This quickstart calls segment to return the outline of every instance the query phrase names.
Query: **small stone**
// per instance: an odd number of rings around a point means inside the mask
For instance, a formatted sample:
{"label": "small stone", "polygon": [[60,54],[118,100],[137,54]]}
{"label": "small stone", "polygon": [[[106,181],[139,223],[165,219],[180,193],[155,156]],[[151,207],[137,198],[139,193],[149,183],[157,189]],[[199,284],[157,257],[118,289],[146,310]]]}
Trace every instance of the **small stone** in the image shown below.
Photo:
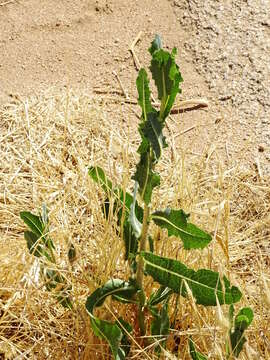
{"label": "small stone", "polygon": [[259,145],[258,148],[259,153],[260,152],[264,152],[265,149],[263,145]]}

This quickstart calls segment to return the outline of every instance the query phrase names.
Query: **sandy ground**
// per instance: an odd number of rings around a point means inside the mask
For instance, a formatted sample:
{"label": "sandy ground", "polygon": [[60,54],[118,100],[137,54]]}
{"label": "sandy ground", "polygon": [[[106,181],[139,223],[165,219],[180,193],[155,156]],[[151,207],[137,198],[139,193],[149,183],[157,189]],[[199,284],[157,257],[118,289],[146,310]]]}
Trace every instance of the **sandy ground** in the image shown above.
{"label": "sandy ground", "polygon": [[210,105],[207,111],[201,110],[183,114],[177,118],[172,126],[174,132],[196,125],[198,131],[192,131],[186,136],[194,148],[201,147],[200,143],[210,142],[218,137],[220,141],[220,147],[229,157],[241,152],[242,147],[249,149],[249,160],[252,165],[260,160],[262,173],[270,173],[269,158],[269,83],[270,73],[267,58],[269,51],[269,11],[267,14],[267,1],[229,1],[218,3],[212,0],[204,2],[196,1],[158,1],[88,0],[75,1],[32,0],[0,1],[0,103],[5,104],[17,98],[24,99],[28,96],[39,93],[52,87],[59,89],[70,87],[90,94],[121,91],[114,72],[118,74],[127,92],[136,97],[135,87],[136,71],[132,57],[128,50],[129,46],[141,30],[143,35],[136,49],[142,65],[146,65],[149,59],[147,49],[155,33],[160,33],[169,49],[175,46],[179,49],[179,62],[184,79],[182,99],[201,97],[209,99]]}

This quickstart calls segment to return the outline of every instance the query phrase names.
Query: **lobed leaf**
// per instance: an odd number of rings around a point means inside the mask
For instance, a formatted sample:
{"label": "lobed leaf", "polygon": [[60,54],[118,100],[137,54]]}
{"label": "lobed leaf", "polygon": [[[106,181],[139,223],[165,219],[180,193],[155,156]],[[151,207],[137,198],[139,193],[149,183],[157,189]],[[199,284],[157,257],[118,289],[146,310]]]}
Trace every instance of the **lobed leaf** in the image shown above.
{"label": "lobed leaf", "polygon": [[69,248],[68,251],[68,259],[71,264],[75,261],[77,255],[76,254],[76,249],[73,243],[71,243]]}
{"label": "lobed leaf", "polygon": [[231,304],[239,301],[242,295],[239,289],[235,286],[231,286],[229,280],[224,276],[222,282],[218,273],[207,269],[203,269],[196,271],[188,268],[182,263],[176,260],[158,256],[148,252],[141,252],[145,265],[145,272],[161,285],[166,286],[173,290],[176,293],[180,294],[186,298],[190,289],[197,303],[207,306],[216,305],[218,299],[220,304]]}
{"label": "lobed leaf", "polygon": [[158,91],[158,97],[161,102],[161,111],[160,115],[161,117],[160,121],[165,121],[165,119],[169,114],[175,100],[176,96],[181,90],[179,89],[179,85],[183,80],[178,66],[175,62],[175,57],[178,51],[174,48],[171,53],[164,51],[161,47],[161,43],[157,42],[156,38],[149,50],[149,51],[152,56],[150,70]]}
{"label": "lobed leaf", "polygon": [[[47,249],[55,249],[55,247],[53,241],[47,236],[48,228],[48,219],[47,210],[44,204],[43,207],[42,215],[38,216],[26,211],[20,212],[20,216],[21,218],[24,222],[32,231],[38,238],[38,240],[42,241]],[[28,233],[26,241],[30,243],[29,235]],[[54,262],[51,256],[50,257],[50,261]],[[33,240],[33,234],[32,236],[32,242]]]}
{"label": "lobed leaf", "polygon": [[138,94],[139,95],[138,99],[138,103],[140,106],[142,110],[142,116],[145,122],[146,120],[147,122],[148,114],[149,113],[156,112],[152,106],[150,97],[151,93],[149,87],[149,80],[146,71],[142,67],[139,72],[136,82]]}
{"label": "lobed leaf", "polygon": [[128,336],[132,333],[133,329],[132,326],[121,317],[119,318],[118,319],[118,323],[124,328],[124,332],[122,329],[122,333],[123,335],[121,341],[121,347],[124,351],[125,355],[125,357],[128,356],[129,353],[131,348],[131,343],[130,336]]}
{"label": "lobed leaf", "polygon": [[144,149],[148,143],[150,144],[155,156],[155,161],[156,161],[161,157],[163,148],[167,147],[167,144],[165,140],[165,137],[162,132],[164,125],[162,122],[161,124],[159,120],[158,113],[156,112],[152,112],[147,114],[147,121],[142,123],[141,124],[139,129],[141,134],[143,135],[143,142],[138,151],[140,154],[144,152]]}
{"label": "lobed leaf", "polygon": [[132,219],[137,218],[138,222],[142,222],[143,216],[143,209],[139,206],[137,201],[135,201],[135,206],[133,203],[133,196],[119,187],[113,188],[112,183],[106,176],[104,171],[100,167],[94,166],[89,167],[89,174],[93,180],[101,186],[107,196],[104,203],[103,208],[104,215],[108,220],[110,206],[114,207],[113,208],[113,212],[117,217],[117,223],[119,227],[123,226],[123,238],[125,245],[125,259],[128,260],[131,256],[135,256],[137,252],[138,246],[138,239],[135,235],[130,221],[130,214],[132,203],[133,205],[133,210]]}
{"label": "lobed leaf", "polygon": [[153,213],[151,218],[155,223],[157,225],[164,229],[168,229],[168,236],[176,236],[182,239],[185,250],[186,249],[201,249],[208,245],[211,240],[211,235],[203,231],[193,224],[188,222],[187,220],[189,216],[182,210],[173,210],[168,208],[164,211],[157,211]]}

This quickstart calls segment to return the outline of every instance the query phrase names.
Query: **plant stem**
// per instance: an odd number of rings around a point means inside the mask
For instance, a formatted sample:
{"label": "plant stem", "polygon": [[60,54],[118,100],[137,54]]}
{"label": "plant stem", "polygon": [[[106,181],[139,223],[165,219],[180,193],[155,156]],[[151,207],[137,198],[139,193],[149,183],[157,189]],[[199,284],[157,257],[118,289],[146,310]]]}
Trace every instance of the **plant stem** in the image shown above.
{"label": "plant stem", "polygon": [[[138,314],[141,336],[144,336],[146,332],[144,318],[143,310],[144,304],[143,283],[143,276],[144,266],[143,259],[140,255],[139,257],[137,271],[137,283],[139,287],[141,290],[141,292],[139,296],[139,305]],[[145,251],[148,231],[148,219],[150,210],[148,205],[145,204],[144,208],[144,212],[142,229],[142,233],[140,241],[140,252]]]}

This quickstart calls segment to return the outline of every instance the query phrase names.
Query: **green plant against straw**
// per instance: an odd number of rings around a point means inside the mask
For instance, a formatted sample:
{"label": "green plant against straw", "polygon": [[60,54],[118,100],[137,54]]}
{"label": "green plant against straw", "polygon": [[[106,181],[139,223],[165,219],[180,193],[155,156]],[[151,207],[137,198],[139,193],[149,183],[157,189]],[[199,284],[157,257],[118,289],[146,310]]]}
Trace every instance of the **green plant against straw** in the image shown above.
{"label": "green plant against straw", "polygon": [[[154,347],[157,357],[166,346],[167,339],[173,326],[169,316],[170,299],[175,293],[177,301],[181,295],[184,299],[192,296],[197,305],[212,306],[227,304],[231,305],[231,325],[227,345],[227,357],[239,355],[245,341],[244,332],[251,322],[253,315],[252,310],[248,308],[242,309],[233,321],[232,305],[240,300],[242,295],[239,289],[231,284],[227,277],[208,269],[200,269],[196,271],[177,260],[155,254],[155,244],[148,227],[151,222],[168,233],[168,242],[171,235],[182,240],[184,250],[203,249],[212,241],[210,234],[201,229],[189,221],[189,215],[182,210],[168,208],[155,210],[151,208],[152,193],[160,184],[160,176],[156,170],[156,166],[162,155],[162,151],[167,145],[163,130],[177,95],[180,91],[180,84],[183,80],[178,66],[175,61],[176,49],[171,52],[163,50],[160,37],[156,36],[149,50],[151,57],[150,71],[157,90],[160,106],[159,111],[152,106],[148,75],[145,69],[140,70],[137,78],[138,102],[142,112],[139,127],[141,142],[138,149],[139,160],[132,178],[134,182],[133,195],[118,186],[113,186],[112,182],[106,175],[102,168],[95,166],[89,167],[89,176],[104,190],[105,198],[102,208],[104,216],[108,219],[113,215],[117,222],[117,234],[124,243],[125,252],[124,257],[130,268],[125,279],[114,278],[109,280],[88,296],[85,306],[90,318],[92,330],[96,336],[108,342],[113,357],[118,360],[127,358],[131,348],[131,340],[134,335],[134,328],[138,325],[140,334],[145,339],[145,344]],[[44,270],[50,264],[55,264],[54,245],[48,234],[48,217],[46,212],[39,216],[23,211],[21,217],[31,230],[24,233],[30,253],[44,260],[42,264]],[[114,323],[95,316],[95,309],[102,306],[108,297],[123,304],[133,304],[137,309],[138,323],[130,324],[122,318],[116,318]],[[54,293],[62,305],[72,308],[70,295],[71,289],[67,287],[65,280],[55,269],[52,278],[46,274],[47,289]],[[147,297],[144,282],[145,276],[150,276],[160,286]],[[190,353],[191,359],[205,359],[207,358],[196,350],[193,340],[189,338]],[[71,262],[75,256],[75,250],[73,246],[69,252]],[[63,285],[64,291],[55,291],[57,283]]]}
{"label": "green plant against straw", "polygon": [[40,259],[40,264],[42,277],[47,290],[53,292],[54,295],[59,303],[66,308],[72,308],[71,295],[71,287],[68,285],[66,280],[56,268],[56,261],[54,253],[55,249],[54,243],[49,235],[49,221],[47,209],[45,205],[43,205],[41,214],[39,215],[32,214],[31,212],[24,211],[19,214],[21,218],[30,229],[24,232],[24,236],[30,253]]}
{"label": "green plant against straw", "polygon": [[[102,168],[95,166],[90,167],[89,174],[93,180],[101,186],[106,196],[103,208],[104,214],[107,218],[111,210],[116,217],[119,227],[119,235],[125,242],[125,258],[131,267],[128,280],[111,279],[87,298],[86,307],[91,319],[91,324],[95,334],[109,343],[114,359],[124,359],[127,355],[129,347],[123,347],[123,342],[127,334],[126,328],[129,328],[128,334],[132,332],[132,324],[123,326],[120,320],[113,323],[101,320],[95,316],[95,308],[102,305],[106,297],[111,296],[116,301],[127,303],[136,303],[138,311],[138,320],[141,336],[147,335],[147,339],[151,338],[156,344],[156,352],[160,353],[161,347],[165,348],[171,325],[168,312],[171,294],[177,294],[187,298],[191,293],[197,304],[208,306],[214,306],[218,304],[232,304],[238,302],[242,295],[238,288],[231,285],[228,279],[216,272],[206,269],[194,270],[179,261],[155,254],[153,240],[149,231],[149,223],[153,222],[162,229],[167,229],[168,237],[175,236],[182,240],[184,249],[202,249],[210,243],[211,236],[189,221],[189,216],[181,209],[167,209],[152,211],[151,206],[152,193],[160,184],[160,177],[155,168],[162,155],[162,151],[167,145],[163,131],[166,120],[174,103],[176,96],[180,91],[179,85],[183,80],[175,60],[176,48],[170,53],[162,49],[160,37],[156,36],[149,50],[152,58],[150,68],[154,82],[157,88],[160,109],[156,110],[151,103],[151,95],[148,76],[145,69],[140,70],[137,78],[138,102],[142,111],[141,120],[139,127],[141,142],[138,149],[139,159],[135,172],[132,178],[135,182],[133,196],[119,187],[113,187],[111,182],[106,176]],[[161,286],[147,299],[145,294],[144,283],[144,276],[150,276]],[[148,329],[145,313],[151,314],[152,320]],[[196,352],[194,347],[191,355]],[[191,340],[190,345],[194,346]]]}

